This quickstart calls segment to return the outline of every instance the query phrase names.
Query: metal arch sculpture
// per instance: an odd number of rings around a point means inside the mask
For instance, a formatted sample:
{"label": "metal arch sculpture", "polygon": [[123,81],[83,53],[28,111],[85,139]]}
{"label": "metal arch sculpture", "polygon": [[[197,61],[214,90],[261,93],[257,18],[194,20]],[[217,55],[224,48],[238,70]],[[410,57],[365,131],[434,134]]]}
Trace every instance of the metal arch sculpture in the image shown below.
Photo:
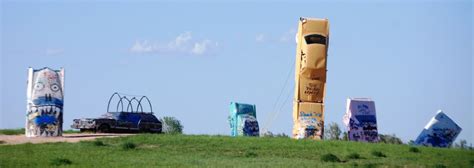
{"label": "metal arch sculpture", "polygon": [[[107,107],[107,112],[113,112],[111,111],[110,111],[110,107],[112,100],[115,98],[113,97],[118,97],[118,101],[116,107],[116,111],[114,112],[130,112],[132,113],[136,112],[147,113],[152,113],[153,115],[153,111],[151,101],[145,96],[141,96],[140,100],[135,97],[133,97],[129,98],[125,96],[121,96],[118,92],[116,92],[112,94],[112,95],[109,99]],[[149,104],[150,110],[149,112],[145,112],[143,109],[142,103],[141,103],[145,98]],[[127,105],[125,111],[124,110],[124,101]],[[135,105],[131,102],[136,102],[136,106],[133,106]],[[119,111],[119,107],[121,110]]]}
{"label": "metal arch sculpture", "polygon": [[[129,104],[127,106],[127,112],[129,109],[130,108],[133,113],[133,103],[131,103],[135,100],[137,103],[136,109],[137,109],[135,112],[138,112],[138,106],[139,107],[141,106],[138,101],[139,100],[135,98],[137,97],[133,97],[129,100]],[[143,112],[143,108],[142,107],[141,112]]]}
{"label": "metal arch sculpture", "polygon": [[[116,92],[115,91],[109,99],[107,108],[107,112],[110,112],[109,108],[110,106],[110,104],[115,95],[117,95],[119,98],[120,100],[122,96],[120,96],[120,94]],[[117,106],[116,111],[118,111],[118,105],[120,105],[118,103],[120,103],[121,103],[122,107],[122,112],[123,110],[123,103],[119,101],[119,102],[118,101]]]}
{"label": "metal arch sculpture", "polygon": [[[142,107],[141,103],[144,98],[146,99],[150,107],[150,113],[153,113],[153,110],[151,102],[148,98],[147,96],[142,96],[139,101],[140,107]],[[143,112],[143,107],[142,110]],[[138,110],[138,107],[137,108]]]}
{"label": "metal arch sculpture", "polygon": [[[123,108],[121,112],[126,112],[130,112],[128,111],[128,107],[130,106],[131,102],[130,98],[129,100],[126,96],[123,97],[121,97],[119,101],[120,102],[124,102],[122,100],[124,99],[128,101],[126,102],[128,102],[126,111],[123,111]],[[132,107],[132,111],[130,111],[131,112],[133,112],[133,109]]]}

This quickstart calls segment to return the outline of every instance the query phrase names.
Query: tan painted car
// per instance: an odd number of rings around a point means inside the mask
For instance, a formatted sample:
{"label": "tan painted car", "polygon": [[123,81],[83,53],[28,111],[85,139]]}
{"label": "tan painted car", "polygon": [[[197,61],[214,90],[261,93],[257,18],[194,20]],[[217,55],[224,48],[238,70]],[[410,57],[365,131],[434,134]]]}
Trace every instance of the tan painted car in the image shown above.
{"label": "tan painted car", "polygon": [[295,97],[293,115],[294,124],[293,131],[293,137],[299,139],[303,138],[316,139],[322,139],[324,126],[324,101],[326,81],[327,61],[327,56],[329,37],[329,23],[327,19],[300,18],[298,26],[298,31],[296,37],[297,47],[296,51],[295,84]]}

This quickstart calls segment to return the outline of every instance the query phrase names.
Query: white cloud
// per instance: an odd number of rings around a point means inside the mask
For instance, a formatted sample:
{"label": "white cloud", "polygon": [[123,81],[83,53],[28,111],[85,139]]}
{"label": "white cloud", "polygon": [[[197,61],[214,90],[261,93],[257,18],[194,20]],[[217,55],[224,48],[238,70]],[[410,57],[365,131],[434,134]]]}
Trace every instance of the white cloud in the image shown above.
{"label": "white cloud", "polygon": [[185,54],[202,55],[210,52],[211,49],[215,49],[218,43],[207,39],[202,40],[198,41],[193,39],[191,32],[184,32],[176,37],[172,40],[166,43],[149,42],[146,40],[140,41],[136,41],[129,50],[133,53],[143,53],[141,54],[150,53],[162,53],[176,55]]}
{"label": "white cloud", "polygon": [[191,36],[191,32],[186,32],[182,34],[181,34],[177,37],[176,38],[173,43],[170,43],[170,45],[175,47],[179,47],[187,43],[188,43],[189,39],[190,41],[192,37]]}
{"label": "white cloud", "polygon": [[258,34],[255,39],[257,43],[258,42],[264,42],[265,38],[264,34]]}
{"label": "white cloud", "polygon": [[193,49],[191,51],[193,54],[200,55],[204,53],[208,50],[213,47],[217,47],[218,43],[211,44],[213,43],[209,40],[202,40],[204,41],[195,43]]}
{"label": "white cloud", "polygon": [[51,56],[58,55],[62,54],[64,51],[63,49],[53,48],[47,48],[45,52],[47,56]]}
{"label": "white cloud", "polygon": [[148,41],[144,40],[146,41],[139,42],[141,41],[136,41],[135,43],[130,49],[131,52],[141,53],[145,53],[152,52],[154,50],[153,46],[148,43]]}
{"label": "white cloud", "polygon": [[287,42],[293,42],[295,39],[296,33],[297,33],[295,29],[293,28],[291,28],[280,37],[279,41],[282,42],[286,43]]}

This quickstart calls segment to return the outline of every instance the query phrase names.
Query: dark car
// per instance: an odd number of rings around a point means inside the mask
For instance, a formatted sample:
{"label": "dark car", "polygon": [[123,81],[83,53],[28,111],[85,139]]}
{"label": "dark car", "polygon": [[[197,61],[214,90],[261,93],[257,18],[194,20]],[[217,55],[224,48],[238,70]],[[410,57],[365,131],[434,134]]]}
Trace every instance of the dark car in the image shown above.
{"label": "dark car", "polygon": [[[107,108],[107,112],[100,117],[96,118],[90,118],[74,119],[71,128],[78,129],[82,132],[86,131],[101,132],[107,133],[108,132],[141,132],[162,133],[162,123],[153,113],[151,104],[149,100],[146,96],[142,96],[139,100],[134,97],[130,99],[124,96],[120,96],[118,93],[114,93],[109,100],[109,103]],[[115,95],[117,95],[119,99],[116,108],[116,112],[112,112],[109,110],[110,104]],[[147,100],[150,106],[150,112],[144,112],[141,104],[143,100]],[[125,111],[124,110],[123,102],[128,102],[127,107]],[[133,104],[134,100],[136,103],[136,107],[134,111]],[[121,110],[118,108],[121,107]]]}
{"label": "dark car", "polygon": [[94,118],[74,119],[71,128],[78,129],[82,132],[86,131],[103,132],[105,133],[110,132],[145,132],[162,133],[162,123],[151,113],[141,113],[119,112],[107,112],[107,113],[98,118]]}

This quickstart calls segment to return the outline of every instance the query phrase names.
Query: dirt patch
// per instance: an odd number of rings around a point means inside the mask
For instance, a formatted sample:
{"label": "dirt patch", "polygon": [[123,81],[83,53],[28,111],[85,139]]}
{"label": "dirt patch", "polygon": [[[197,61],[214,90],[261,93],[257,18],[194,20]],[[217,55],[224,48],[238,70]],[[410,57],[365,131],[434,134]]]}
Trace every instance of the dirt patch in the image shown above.
{"label": "dirt patch", "polygon": [[24,135],[0,135],[0,141],[1,141],[5,142],[0,145],[13,144],[34,143],[34,144],[38,143],[57,142],[72,142],[72,143],[81,141],[86,140],[93,140],[97,138],[110,137],[116,137],[125,136],[136,135],[134,134],[127,134],[105,133],[73,133],[71,134],[65,134],[64,133],[62,137],[27,137]]}

